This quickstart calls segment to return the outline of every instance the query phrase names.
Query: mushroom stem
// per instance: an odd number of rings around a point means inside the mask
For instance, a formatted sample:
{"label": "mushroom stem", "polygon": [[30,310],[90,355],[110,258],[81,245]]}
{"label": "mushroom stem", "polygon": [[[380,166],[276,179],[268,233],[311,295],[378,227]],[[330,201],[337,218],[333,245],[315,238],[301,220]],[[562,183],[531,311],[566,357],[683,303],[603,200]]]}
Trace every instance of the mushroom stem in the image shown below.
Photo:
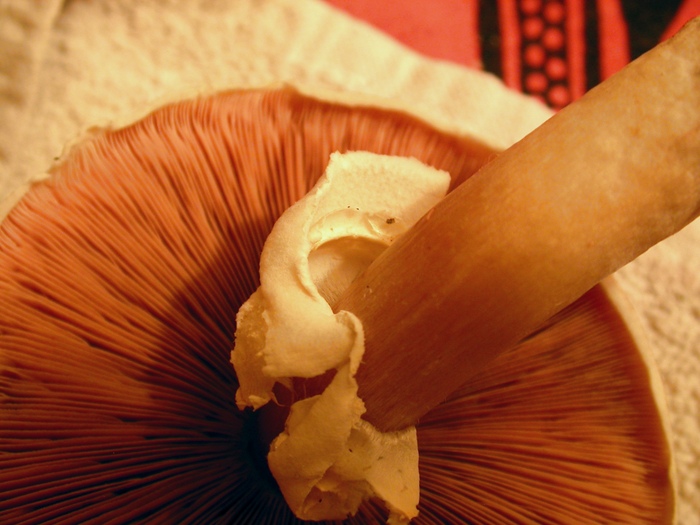
{"label": "mushroom stem", "polygon": [[362,398],[368,410],[364,417],[384,432],[412,425],[494,358],[526,337],[554,314],[570,304],[605,277],[692,221],[700,212],[700,19],[695,19],[670,41],[663,43],[565,109],[486,166],[449,195],[376,260],[349,288],[335,307],[356,313],[365,326],[367,351],[357,377]]}

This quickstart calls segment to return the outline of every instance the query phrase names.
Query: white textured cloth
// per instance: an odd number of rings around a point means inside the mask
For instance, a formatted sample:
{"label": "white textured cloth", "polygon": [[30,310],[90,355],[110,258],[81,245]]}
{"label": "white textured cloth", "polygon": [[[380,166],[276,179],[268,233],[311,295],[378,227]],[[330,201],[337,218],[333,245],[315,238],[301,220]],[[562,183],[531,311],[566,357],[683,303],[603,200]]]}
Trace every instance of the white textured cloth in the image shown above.
{"label": "white textured cloth", "polygon": [[[185,2],[157,0],[0,0],[0,201],[25,180],[44,171],[72,139],[88,126],[128,120],[164,100],[172,100],[178,93],[218,87],[264,85],[282,80],[312,84],[394,98],[466,133],[475,122],[471,121],[470,70],[420,57],[380,33],[316,0],[196,0]],[[618,272],[619,281],[635,307],[647,332],[665,384],[679,477],[679,524],[700,524],[700,220]],[[522,133],[525,120],[511,122],[515,135]],[[493,122],[494,129],[502,128],[502,122]]]}

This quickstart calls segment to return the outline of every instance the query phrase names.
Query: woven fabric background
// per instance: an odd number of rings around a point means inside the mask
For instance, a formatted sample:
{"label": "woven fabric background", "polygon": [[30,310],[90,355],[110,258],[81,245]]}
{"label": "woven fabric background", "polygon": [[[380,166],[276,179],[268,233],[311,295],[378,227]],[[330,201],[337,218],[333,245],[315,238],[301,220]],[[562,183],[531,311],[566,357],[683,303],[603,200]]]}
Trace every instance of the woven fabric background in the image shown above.
{"label": "woven fabric background", "polygon": [[[535,96],[555,110],[572,101],[630,60],[677,30],[684,20],[700,13],[700,1],[546,0],[435,0],[420,2],[353,0],[194,0],[188,3],[171,0],[0,0],[0,201],[29,178],[44,172],[65,146],[88,126],[126,120],[163,100],[194,89],[265,84],[281,80],[310,83],[398,99],[468,133],[469,129],[471,70],[484,69],[502,78],[508,86]],[[618,272],[618,278],[645,327],[666,388],[679,476],[679,524],[700,524],[700,237],[700,224],[695,223]],[[537,115],[518,117],[512,115],[513,141]]]}

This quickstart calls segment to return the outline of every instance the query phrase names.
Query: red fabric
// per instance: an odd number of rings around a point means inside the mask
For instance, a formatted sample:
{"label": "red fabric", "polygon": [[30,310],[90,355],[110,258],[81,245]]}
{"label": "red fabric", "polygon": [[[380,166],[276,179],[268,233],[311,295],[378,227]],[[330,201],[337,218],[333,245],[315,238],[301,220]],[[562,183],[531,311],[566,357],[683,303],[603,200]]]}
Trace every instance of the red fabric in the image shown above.
{"label": "red fabric", "polygon": [[507,85],[542,99],[555,109],[561,108],[621,68],[632,59],[674,33],[689,19],[700,15],[700,0],[649,0],[642,3],[637,0],[410,0],[325,0],[331,4],[373,25],[408,46],[430,57],[452,61],[469,67],[484,68],[502,77]]}
{"label": "red fabric", "polygon": [[685,0],[677,12],[675,17],[663,35],[662,40],[667,39],[680,29],[686,22],[693,18],[700,16],[700,0]]}
{"label": "red fabric", "polygon": [[601,76],[607,78],[628,63],[630,59],[629,37],[624,17],[620,3],[617,1],[603,0],[597,0],[598,9],[600,19],[599,26],[600,40],[602,53],[600,58]]}
{"label": "red fabric", "polygon": [[417,51],[433,58],[442,59],[473,67],[480,67],[480,56],[478,22],[476,15],[478,2],[459,0],[427,0],[423,1],[389,0],[326,0],[331,4],[358,18],[363,20],[378,28]]}

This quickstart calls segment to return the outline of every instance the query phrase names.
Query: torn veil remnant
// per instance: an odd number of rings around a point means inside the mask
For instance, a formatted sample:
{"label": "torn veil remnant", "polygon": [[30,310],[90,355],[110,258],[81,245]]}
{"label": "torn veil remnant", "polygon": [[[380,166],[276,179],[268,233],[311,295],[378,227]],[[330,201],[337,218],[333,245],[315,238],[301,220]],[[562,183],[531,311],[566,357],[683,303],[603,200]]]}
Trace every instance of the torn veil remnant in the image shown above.
{"label": "torn veil remnant", "polygon": [[366,409],[357,394],[356,373],[364,353],[364,336],[361,321],[349,311],[333,312],[331,304],[383,249],[411,226],[446,194],[451,180],[449,174],[431,168],[414,159],[378,155],[365,152],[333,153],[325,173],[312,191],[283,214],[268,237],[261,258],[261,286],[242,307],[237,317],[236,344],[231,356],[240,384],[236,397],[239,408],[260,406],[274,398],[273,387],[278,381],[291,389],[293,377],[313,378],[333,369],[334,377],[322,394],[292,404],[284,433],[273,441],[268,458],[271,470],[292,510],[300,519],[343,519],[356,513],[363,500],[376,496],[385,501],[391,512],[390,522],[400,523],[416,517],[419,493],[418,456],[415,427],[384,434],[360,418]]}

